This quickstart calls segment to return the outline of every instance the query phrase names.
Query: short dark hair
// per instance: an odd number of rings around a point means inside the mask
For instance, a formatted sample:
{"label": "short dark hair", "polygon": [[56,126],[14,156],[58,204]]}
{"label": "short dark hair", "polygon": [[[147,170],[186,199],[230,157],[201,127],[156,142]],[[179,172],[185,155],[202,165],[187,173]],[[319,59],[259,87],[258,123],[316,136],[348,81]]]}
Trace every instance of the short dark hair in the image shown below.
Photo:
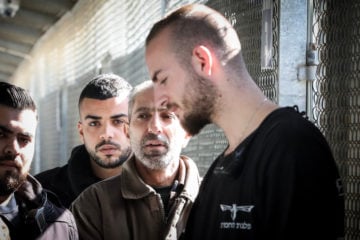
{"label": "short dark hair", "polygon": [[106,100],[106,99],[120,96],[123,93],[125,97],[129,95],[131,90],[132,90],[132,86],[125,80],[119,76],[115,74],[100,74],[89,81],[82,91],[80,95],[78,104],[80,107],[80,104],[84,98],[89,98],[101,100]]}
{"label": "short dark hair", "polygon": [[36,105],[33,99],[27,90],[24,89],[15,85],[5,82],[0,82],[0,104],[8,107],[20,110],[31,109],[31,110],[36,111],[37,109]]}

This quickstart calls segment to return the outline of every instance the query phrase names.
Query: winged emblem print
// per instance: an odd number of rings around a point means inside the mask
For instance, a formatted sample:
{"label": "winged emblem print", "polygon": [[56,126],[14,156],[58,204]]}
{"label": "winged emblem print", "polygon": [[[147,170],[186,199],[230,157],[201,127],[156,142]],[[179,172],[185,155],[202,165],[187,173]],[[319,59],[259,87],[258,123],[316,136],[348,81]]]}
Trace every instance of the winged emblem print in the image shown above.
{"label": "winged emblem print", "polygon": [[231,213],[231,217],[233,221],[236,219],[237,212],[240,211],[247,212],[251,212],[251,211],[254,207],[254,205],[250,205],[238,206],[235,204],[230,205],[220,204],[220,207],[222,211],[230,211]]}

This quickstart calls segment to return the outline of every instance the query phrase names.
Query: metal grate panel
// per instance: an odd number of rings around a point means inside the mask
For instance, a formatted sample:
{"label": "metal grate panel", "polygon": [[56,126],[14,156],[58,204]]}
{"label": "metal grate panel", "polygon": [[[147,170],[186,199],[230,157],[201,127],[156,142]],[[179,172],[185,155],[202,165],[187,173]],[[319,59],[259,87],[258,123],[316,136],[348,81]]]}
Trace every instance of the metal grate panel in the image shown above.
{"label": "metal grate panel", "polygon": [[345,221],[346,239],[351,240],[360,239],[360,107],[360,30],[360,2],[355,0],[343,1],[331,0],[333,1],[326,1],[314,0],[315,33],[319,51],[319,65],[317,69],[317,79],[313,85],[315,92],[315,100],[314,115],[316,123],[322,131],[329,142],[340,169],[341,174],[344,181],[345,195]]}

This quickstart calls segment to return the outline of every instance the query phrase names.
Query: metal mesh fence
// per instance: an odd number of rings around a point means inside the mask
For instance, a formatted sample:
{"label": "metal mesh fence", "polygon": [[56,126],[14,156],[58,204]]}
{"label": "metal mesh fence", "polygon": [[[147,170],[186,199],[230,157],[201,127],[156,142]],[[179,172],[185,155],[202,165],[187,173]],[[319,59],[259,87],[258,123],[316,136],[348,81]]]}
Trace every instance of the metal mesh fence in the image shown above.
{"label": "metal mesh fence", "polygon": [[314,0],[315,34],[319,52],[319,65],[317,69],[317,79],[313,85],[315,95],[314,97],[315,101],[314,114],[315,120],[329,142],[340,169],[341,174],[344,181],[345,197],[345,217],[346,239],[350,240],[360,239],[360,107],[360,2],[355,0],[346,1],[330,0],[328,1]]}
{"label": "metal mesh fence", "polygon": [[212,7],[222,13],[232,22],[234,27],[238,33],[241,43],[243,55],[248,69],[252,77],[268,98],[275,102],[278,102],[278,73],[279,33],[279,1],[277,0],[272,1],[273,5],[272,30],[272,51],[271,68],[265,69],[261,69],[260,60],[261,62],[261,38],[262,18],[263,0],[257,0],[252,1],[242,0],[215,0],[209,0],[206,5]]}

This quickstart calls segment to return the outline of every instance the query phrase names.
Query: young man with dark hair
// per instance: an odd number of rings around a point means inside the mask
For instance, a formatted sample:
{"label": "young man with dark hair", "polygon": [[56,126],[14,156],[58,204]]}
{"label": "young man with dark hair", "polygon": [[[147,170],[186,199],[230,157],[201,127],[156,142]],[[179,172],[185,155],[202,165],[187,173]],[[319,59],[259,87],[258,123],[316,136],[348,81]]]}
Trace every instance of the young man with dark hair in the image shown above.
{"label": "young man with dark hair", "polygon": [[34,155],[36,129],[38,122],[37,108],[32,98],[26,90],[8,83],[0,82],[0,239],[22,240],[23,239],[56,239],[60,240],[67,239],[78,239],[78,234],[74,219],[70,211],[62,206],[56,196],[51,193],[44,190],[39,182],[32,177],[29,173],[30,166]]}
{"label": "young man with dark hair", "polygon": [[78,104],[80,119],[78,123],[78,131],[83,144],[73,148],[70,158],[66,165],[45,171],[35,176],[43,185],[46,188],[57,194],[65,206],[69,207],[72,201],[86,188],[92,184],[109,177],[114,176],[120,173],[122,168],[122,164],[130,157],[131,153],[130,143],[128,133],[128,96],[132,88],[130,84],[120,77],[114,74],[101,74],[92,79],[84,88],[80,95]]}

